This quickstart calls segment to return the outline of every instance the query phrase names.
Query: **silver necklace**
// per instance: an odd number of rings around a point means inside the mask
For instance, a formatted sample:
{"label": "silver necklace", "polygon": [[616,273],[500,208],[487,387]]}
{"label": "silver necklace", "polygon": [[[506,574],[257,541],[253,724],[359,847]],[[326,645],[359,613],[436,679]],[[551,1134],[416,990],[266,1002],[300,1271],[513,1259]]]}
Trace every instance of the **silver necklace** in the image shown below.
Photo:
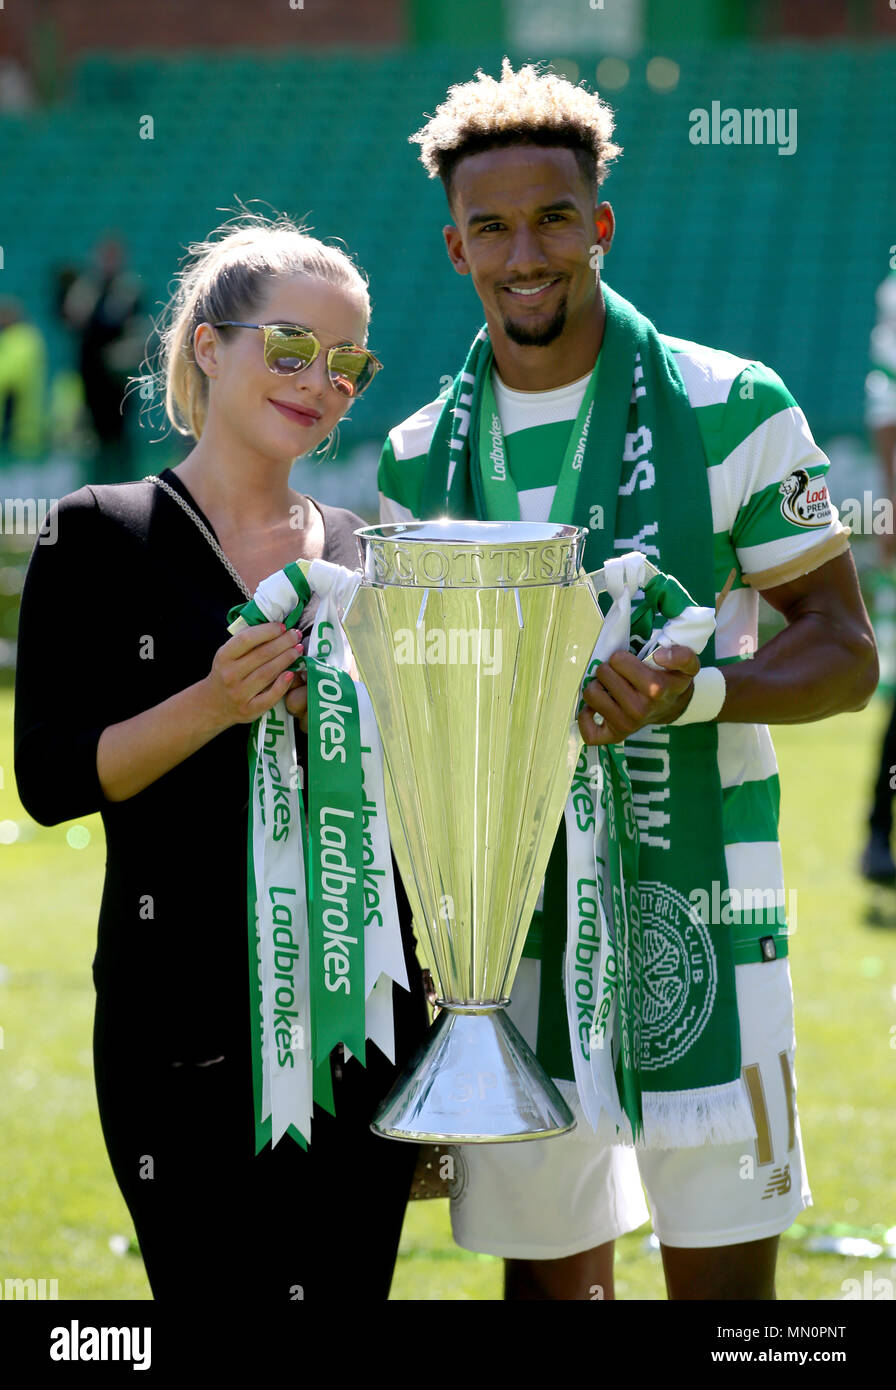
{"label": "silver necklace", "polygon": [[252,599],[252,593],[207,527],[195,511],[169,484],[156,475],[147,475],[144,480],[156,483],[177,502],[177,503],[193,520],[247,599]]}

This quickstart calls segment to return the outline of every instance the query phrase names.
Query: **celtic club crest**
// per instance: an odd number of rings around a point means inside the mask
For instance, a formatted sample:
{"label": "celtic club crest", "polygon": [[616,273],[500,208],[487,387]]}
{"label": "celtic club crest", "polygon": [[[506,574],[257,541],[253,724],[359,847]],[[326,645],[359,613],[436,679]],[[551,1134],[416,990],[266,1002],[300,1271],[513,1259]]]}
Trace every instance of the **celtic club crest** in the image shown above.
{"label": "celtic club crest", "polygon": [[693,1045],[703,1032],[712,1009],[717,985],[717,962],[709,929],[700,918],[694,905],[673,889],[659,882],[641,881],[640,889],[642,961],[641,1054],[638,1064],[643,1071],[659,1070],[679,1060]]}

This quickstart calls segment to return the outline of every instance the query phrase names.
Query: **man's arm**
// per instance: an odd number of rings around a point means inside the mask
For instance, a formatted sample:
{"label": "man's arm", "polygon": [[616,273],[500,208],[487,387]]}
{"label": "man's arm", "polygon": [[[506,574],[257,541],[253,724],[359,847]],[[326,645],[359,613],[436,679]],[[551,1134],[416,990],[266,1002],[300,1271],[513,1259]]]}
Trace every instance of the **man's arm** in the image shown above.
{"label": "man's arm", "polygon": [[[846,552],[805,575],[761,592],[770,604],[785,616],[788,625],[749,660],[723,666],[727,692],[717,722],[799,723],[865,707],[878,681],[877,649],[859,588],[852,556]],[[674,647],[653,657],[666,670],[653,671],[629,652],[618,653],[602,666],[583,692],[586,706],[578,720],[586,744],[619,742],[646,724],[673,723],[688,705],[699,660],[689,648]],[[595,724],[592,710],[603,716],[604,724]]]}
{"label": "man's arm", "polygon": [[718,722],[795,723],[812,721],[844,712],[861,710],[868,702],[878,682],[877,650],[869,618],[862,599],[852,556],[848,551],[806,575],[762,592],[762,596],[786,618],[787,626],[759,650],[751,660],[725,665],[726,695]]}

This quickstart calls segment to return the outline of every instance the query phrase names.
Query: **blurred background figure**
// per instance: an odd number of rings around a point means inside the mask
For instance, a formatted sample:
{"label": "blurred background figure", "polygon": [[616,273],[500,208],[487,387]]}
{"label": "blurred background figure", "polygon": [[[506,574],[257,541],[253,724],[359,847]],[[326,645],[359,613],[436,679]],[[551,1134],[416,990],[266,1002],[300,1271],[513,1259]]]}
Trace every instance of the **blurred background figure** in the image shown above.
{"label": "blurred background figure", "polygon": [[36,457],[44,447],[46,372],[46,347],[41,331],[27,318],[20,300],[4,296],[0,301],[0,457],[19,461]]}
{"label": "blurred background figure", "polygon": [[[54,456],[85,465],[94,450],[94,432],[85,399],[83,381],[77,365],[78,352],[66,319],[65,306],[69,292],[81,275],[80,265],[66,260],[50,268],[50,292],[55,340],[59,361],[55,371],[51,371],[49,384],[48,423],[51,450]],[[79,483],[86,479],[79,474]]]}
{"label": "blurred background figure", "polygon": [[96,451],[91,470],[91,481],[99,483],[120,482],[130,478],[131,441],[129,428],[130,406],[124,399],[127,377],[142,359],[148,325],[140,313],[140,281],[126,269],[124,248],[115,237],[107,237],[95,247],[93,266],[73,280],[62,302],[62,317],[79,338],[78,362],[88,411],[96,436]]}
{"label": "blurred background figure", "polygon": [[[893,779],[896,775],[896,539],[890,527],[876,537],[880,569],[874,592],[875,627],[880,651],[881,689],[895,699],[883,742],[869,823],[869,836],[861,858],[861,872],[872,882],[896,885],[896,868],[891,847],[894,790]],[[896,471],[896,273],[895,269],[879,286],[876,294],[877,320],[872,331],[870,349],[871,369],[866,380],[866,421],[881,467],[882,496],[894,500],[894,475]]]}
{"label": "blurred background figure", "polygon": [[25,112],[34,106],[33,84],[23,65],[3,56],[0,60],[0,111],[11,112]]}

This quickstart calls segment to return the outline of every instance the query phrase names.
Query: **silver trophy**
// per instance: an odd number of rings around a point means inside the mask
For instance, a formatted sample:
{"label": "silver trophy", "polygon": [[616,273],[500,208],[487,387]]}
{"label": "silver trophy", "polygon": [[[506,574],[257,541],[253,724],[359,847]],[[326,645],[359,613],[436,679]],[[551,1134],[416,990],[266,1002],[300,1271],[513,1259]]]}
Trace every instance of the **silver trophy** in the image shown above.
{"label": "silver trophy", "polygon": [[567,525],[442,520],[437,522],[375,526],[358,531],[363,579],[346,609],[344,624],[360,675],[369,692],[383,743],[387,807],[394,852],[436,983],[440,1011],[421,1049],[382,1104],[371,1127],[382,1135],[414,1141],[495,1142],[551,1136],[574,1127],[569,1108],[506,1013],[506,1005],[581,748],[576,719],[582,684],[601,624],[600,610],[581,566],[586,531]]}

